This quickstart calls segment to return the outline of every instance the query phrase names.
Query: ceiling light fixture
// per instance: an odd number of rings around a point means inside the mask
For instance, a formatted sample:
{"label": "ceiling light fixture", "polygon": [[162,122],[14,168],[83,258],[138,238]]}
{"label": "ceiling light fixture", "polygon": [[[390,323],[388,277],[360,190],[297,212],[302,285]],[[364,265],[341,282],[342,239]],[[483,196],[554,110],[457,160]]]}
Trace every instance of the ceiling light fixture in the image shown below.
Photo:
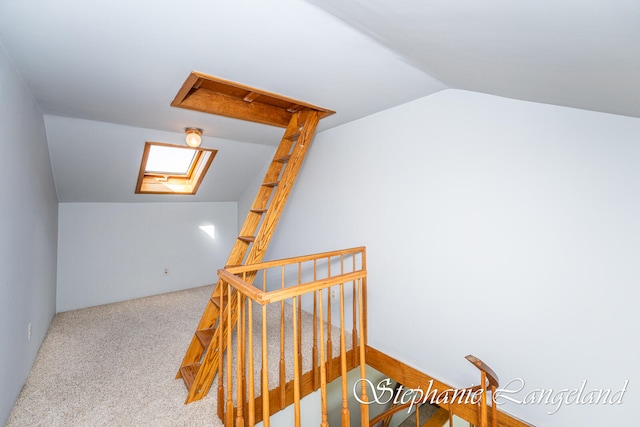
{"label": "ceiling light fixture", "polygon": [[195,148],[200,146],[201,142],[202,129],[198,128],[185,128],[186,136],[186,143],[191,147]]}

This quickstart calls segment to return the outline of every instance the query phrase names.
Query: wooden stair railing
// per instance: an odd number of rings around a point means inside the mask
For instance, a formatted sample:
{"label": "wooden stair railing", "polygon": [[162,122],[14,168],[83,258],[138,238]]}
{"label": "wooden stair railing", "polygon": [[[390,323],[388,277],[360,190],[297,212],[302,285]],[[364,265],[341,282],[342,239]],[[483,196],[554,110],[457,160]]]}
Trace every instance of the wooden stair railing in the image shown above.
{"label": "wooden stair railing", "polygon": [[[207,112],[244,120],[286,128],[258,192],[225,265],[234,266],[257,263],[262,260],[308,149],[320,119],[335,112],[258,89],[193,71],[187,79],[173,101],[172,106]],[[196,401],[206,396],[218,369],[219,355],[226,345],[221,333],[227,327],[218,321],[225,304],[235,304],[235,296],[228,294],[218,281],[204,311],[175,378],[183,378],[188,391],[185,403]],[[231,327],[235,324],[236,314],[230,317]],[[253,277],[249,274],[245,281],[252,284]]]}
{"label": "wooden stair railing", "polygon": [[[321,389],[321,427],[328,427],[327,384],[340,376],[342,389],[341,417],[343,426],[349,426],[350,418],[348,402],[347,372],[359,365],[363,371],[365,364],[365,322],[366,257],[364,248],[349,249],[219,270],[219,275],[227,296],[232,294],[231,301],[220,313],[218,323],[233,324],[233,311],[237,315],[235,334],[225,327],[226,363],[218,365],[218,414],[227,427],[238,426],[252,426],[261,421],[265,427],[270,426],[270,416],[288,406],[293,405],[295,426],[301,426],[300,400],[315,390]],[[302,350],[301,341],[306,327],[305,337],[313,336],[312,355]],[[247,277],[259,277],[263,280],[261,289],[246,281]],[[273,344],[279,339],[278,354],[269,354],[269,341]],[[276,373],[271,370],[269,360],[277,356]],[[269,320],[268,309],[277,310],[278,318]],[[254,335],[261,335],[261,347],[256,349]],[[334,352],[332,336],[338,334],[340,339]],[[339,316],[339,324],[332,324],[331,314]],[[285,353],[293,358],[292,366],[287,366]],[[361,412],[369,422],[365,404]],[[266,279],[275,276],[276,287]],[[352,303],[349,307],[345,302],[350,295]],[[256,368],[257,354],[262,363]],[[360,398],[366,401],[366,389]],[[348,329],[352,340],[348,343]],[[262,322],[255,322],[257,315]]]}
{"label": "wooden stair railing", "polygon": [[[430,427],[442,426],[448,423],[452,425],[454,414],[476,427],[534,427],[530,424],[518,419],[503,411],[498,411],[494,402],[489,409],[488,403],[493,401],[493,396],[498,386],[498,378],[494,371],[479,359],[470,355],[465,358],[479,369],[481,375],[480,384],[469,388],[458,389],[444,383],[368,345],[366,351],[366,358],[367,364],[376,370],[402,384],[406,388],[436,391],[441,403],[439,410],[426,420],[419,420],[419,425]],[[386,418],[396,408],[391,408],[372,420],[378,422]],[[479,402],[465,398],[482,389]],[[490,400],[486,393],[491,392]],[[440,403],[436,400],[436,404]]]}
{"label": "wooden stair railing", "polygon": [[[481,379],[479,385],[461,389],[454,389],[450,388],[438,393],[438,399],[449,403],[445,407],[441,407],[439,412],[435,412],[429,420],[420,420],[419,407],[413,400],[406,402],[392,405],[391,407],[372,419],[369,425],[374,426],[383,420],[387,425],[393,415],[403,410],[416,406],[415,413],[415,426],[442,426],[448,422],[449,427],[453,426],[454,407],[453,403],[457,400],[468,400],[467,396],[480,394],[480,401],[477,402],[476,427],[488,427],[488,407],[487,392],[491,392],[491,401],[499,383],[498,377],[493,370],[478,358],[472,355],[464,357],[481,371]],[[491,427],[498,427],[498,418],[496,406],[494,402],[491,406]]]}
{"label": "wooden stair railing", "polygon": [[479,418],[478,427],[488,427],[487,400],[487,391],[491,391],[491,400],[493,403],[491,406],[491,427],[497,427],[498,423],[497,408],[494,399],[494,395],[499,384],[498,378],[494,371],[481,360],[472,355],[467,355],[466,359],[480,370],[481,374],[480,389],[484,391],[481,396],[481,401],[478,408],[479,412],[478,417]]}

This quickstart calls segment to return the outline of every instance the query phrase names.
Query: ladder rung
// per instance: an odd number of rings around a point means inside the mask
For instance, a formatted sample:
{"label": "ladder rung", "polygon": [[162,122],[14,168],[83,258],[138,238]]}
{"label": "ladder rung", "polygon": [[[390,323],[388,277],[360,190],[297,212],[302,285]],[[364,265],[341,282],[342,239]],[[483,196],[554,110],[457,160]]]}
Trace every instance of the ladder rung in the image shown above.
{"label": "ladder rung", "polygon": [[207,349],[209,346],[213,337],[215,330],[214,328],[208,328],[210,329],[200,330],[196,331],[195,334],[200,341],[204,348]]}
{"label": "ladder rung", "polygon": [[251,243],[251,242],[255,241],[255,236],[239,236],[238,239],[247,243]]}
{"label": "ladder rung", "polygon": [[200,363],[195,363],[190,365],[182,366],[180,369],[185,385],[190,391],[199,370]]}
{"label": "ladder rung", "polygon": [[302,130],[297,130],[292,133],[286,134],[283,137],[283,139],[291,141],[294,141],[298,139],[300,135],[301,131]]}
{"label": "ladder rung", "polygon": [[261,96],[261,94],[256,92],[250,91],[243,97],[243,101],[251,103],[252,102]]}
{"label": "ladder rung", "polygon": [[297,112],[303,109],[304,107],[300,105],[296,104],[294,104],[287,108],[287,110],[288,112],[293,113]]}
{"label": "ladder rung", "polygon": [[288,162],[291,157],[291,155],[286,155],[274,159],[273,161],[275,162],[284,163]]}
{"label": "ladder rung", "polygon": [[220,309],[224,309],[224,307],[220,305],[226,305],[226,303],[222,304],[221,303],[221,297],[217,296],[213,296],[212,298],[211,296],[211,302]]}
{"label": "ladder rung", "polygon": [[267,210],[266,208],[264,209],[252,209],[249,211],[257,214],[262,214],[268,211]]}
{"label": "ladder rung", "polygon": [[268,187],[276,187],[279,183],[279,181],[276,181],[272,182],[263,182],[263,184],[261,185]]}

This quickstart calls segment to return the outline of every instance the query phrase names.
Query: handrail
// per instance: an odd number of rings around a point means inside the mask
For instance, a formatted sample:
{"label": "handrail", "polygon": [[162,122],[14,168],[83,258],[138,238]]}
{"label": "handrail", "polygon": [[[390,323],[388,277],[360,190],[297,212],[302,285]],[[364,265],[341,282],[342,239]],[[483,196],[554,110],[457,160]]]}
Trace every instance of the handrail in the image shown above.
{"label": "handrail", "polygon": [[395,405],[383,412],[378,415],[369,421],[369,425],[374,426],[378,423],[405,409],[409,408],[411,406],[415,405],[415,403],[411,401],[401,404]]}
{"label": "handrail", "polygon": [[231,285],[254,301],[258,302],[262,301],[262,296],[263,292],[239,278],[225,269],[219,269],[218,272],[219,277]]}
{"label": "handrail", "polygon": [[270,268],[285,265],[316,260],[320,259],[338,257],[342,255],[347,255],[351,254],[364,253],[367,249],[363,246],[351,248],[301,256],[293,257],[270,261],[266,261],[259,263],[246,265],[232,266],[226,268],[231,274],[236,274]]}
{"label": "handrail", "polygon": [[483,361],[476,357],[472,355],[468,355],[464,358],[466,359],[480,370],[486,373],[489,382],[489,386],[498,388],[499,384],[499,380],[497,374],[487,365]]}
{"label": "handrail", "polygon": [[233,285],[236,289],[255,302],[263,306],[272,303],[281,301],[295,296],[299,296],[316,291],[321,290],[343,283],[366,277],[367,272],[364,270],[354,273],[343,274],[326,279],[322,279],[294,286],[289,288],[265,292],[249,284],[231,273],[230,270],[222,269],[218,271],[219,276],[227,282]]}

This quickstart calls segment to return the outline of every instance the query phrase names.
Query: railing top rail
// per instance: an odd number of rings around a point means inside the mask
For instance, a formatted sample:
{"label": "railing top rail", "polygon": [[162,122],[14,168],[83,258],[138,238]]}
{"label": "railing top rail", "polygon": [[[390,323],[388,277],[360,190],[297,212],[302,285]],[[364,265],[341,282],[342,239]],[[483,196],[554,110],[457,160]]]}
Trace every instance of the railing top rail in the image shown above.
{"label": "railing top rail", "polygon": [[306,294],[315,291],[327,288],[342,283],[344,283],[366,277],[366,270],[359,270],[355,272],[337,275],[331,277],[268,292],[265,292],[249,284],[227,270],[217,270],[220,278],[235,287],[237,291],[243,294],[259,304],[264,305],[284,300],[292,297]]}
{"label": "railing top rail", "polygon": [[490,386],[497,387],[499,386],[499,380],[497,374],[487,365],[483,361],[476,357],[472,355],[467,355],[465,358],[471,363],[478,368],[478,369],[486,374]]}
{"label": "railing top rail", "polygon": [[249,272],[276,267],[298,263],[343,255],[362,253],[366,253],[366,248],[362,246],[352,248],[326,252],[302,256],[294,257],[271,261],[262,262],[260,263],[241,266],[235,266],[224,269],[232,274],[237,274],[245,272]]}

